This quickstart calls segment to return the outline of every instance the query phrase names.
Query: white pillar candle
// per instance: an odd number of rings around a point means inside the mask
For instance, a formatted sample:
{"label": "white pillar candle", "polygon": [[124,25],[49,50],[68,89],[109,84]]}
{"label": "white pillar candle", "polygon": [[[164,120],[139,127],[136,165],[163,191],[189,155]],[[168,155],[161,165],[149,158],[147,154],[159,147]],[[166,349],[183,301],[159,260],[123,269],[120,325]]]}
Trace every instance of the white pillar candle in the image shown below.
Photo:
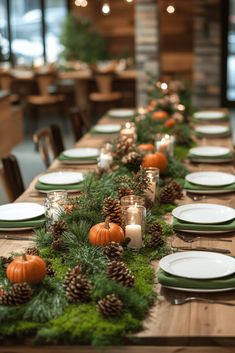
{"label": "white pillar candle", "polygon": [[140,223],[139,209],[138,208],[136,204],[135,205],[128,207],[127,211],[127,215],[130,222],[131,221],[133,223],[138,223],[136,224]]}
{"label": "white pillar candle", "polygon": [[141,225],[135,224],[130,224],[125,227],[125,231],[126,237],[130,239],[130,242],[128,243],[128,247],[133,248],[141,248],[142,246],[142,236]]}
{"label": "white pillar candle", "polygon": [[113,161],[113,158],[111,154],[109,154],[101,153],[99,159],[98,167],[99,166],[101,168],[106,170],[109,169]]}

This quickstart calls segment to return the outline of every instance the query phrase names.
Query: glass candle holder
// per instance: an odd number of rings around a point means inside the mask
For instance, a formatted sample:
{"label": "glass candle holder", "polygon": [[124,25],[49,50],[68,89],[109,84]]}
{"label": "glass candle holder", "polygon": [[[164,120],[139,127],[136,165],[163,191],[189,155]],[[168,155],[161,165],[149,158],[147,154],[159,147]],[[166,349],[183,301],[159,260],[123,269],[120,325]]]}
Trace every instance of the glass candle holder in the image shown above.
{"label": "glass candle holder", "polygon": [[48,192],[45,201],[44,205],[45,207],[45,214],[49,224],[52,224],[58,220],[61,214],[64,210],[64,208],[68,201],[68,196],[67,191],[61,190],[53,190],[55,191]]}
{"label": "glass candle holder", "polygon": [[145,205],[145,201],[143,197],[138,196],[134,195],[130,195],[126,196],[123,196],[120,201],[122,207],[123,206],[138,205],[143,206]]}
{"label": "glass candle holder", "polygon": [[161,152],[169,156],[169,157],[173,157],[174,153],[174,147],[175,137],[172,135],[158,133],[156,136],[155,141],[156,151]]}
{"label": "glass candle holder", "polygon": [[159,181],[159,177],[160,171],[158,168],[150,167],[148,168],[143,168],[146,172],[147,177],[148,175],[149,181],[149,187],[146,191],[146,196],[153,202],[155,201],[156,195],[158,189]]}
{"label": "glass candle holder", "polygon": [[109,170],[113,162],[112,148],[112,144],[108,142],[101,148],[100,153],[100,155],[98,161],[98,167],[101,169],[105,170]]}
{"label": "glass candle holder", "polygon": [[132,206],[123,206],[125,209],[123,221],[123,224],[126,238],[129,238],[128,248],[135,249],[140,249],[143,245],[143,238],[145,226],[145,220],[146,210],[144,206],[136,205]]}
{"label": "glass candle holder", "polygon": [[135,123],[131,122],[127,122],[124,126],[120,131],[120,137],[125,137],[123,136],[131,138],[135,142],[137,138],[136,132],[136,128]]}

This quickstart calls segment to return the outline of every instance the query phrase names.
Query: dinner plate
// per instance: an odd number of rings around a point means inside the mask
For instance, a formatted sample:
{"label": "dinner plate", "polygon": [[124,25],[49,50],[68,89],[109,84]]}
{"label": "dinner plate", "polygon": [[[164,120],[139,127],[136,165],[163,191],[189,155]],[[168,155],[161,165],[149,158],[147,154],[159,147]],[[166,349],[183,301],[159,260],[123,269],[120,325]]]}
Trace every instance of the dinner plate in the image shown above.
{"label": "dinner plate", "polygon": [[197,194],[222,194],[235,192],[235,190],[226,190],[222,189],[208,190],[203,189],[201,190],[190,189],[186,188],[185,190],[188,192],[194,193]]}
{"label": "dinner plate", "polygon": [[205,289],[189,288],[185,288],[177,287],[162,285],[162,287],[170,289],[182,291],[189,292],[207,293],[211,293],[222,292],[235,290],[235,288],[226,288],[210,289]]}
{"label": "dinner plate", "polygon": [[194,115],[193,115],[195,119],[208,120],[212,120],[221,119],[225,117],[226,116],[224,112],[216,111],[201,111],[194,113]]}
{"label": "dinner plate", "polygon": [[235,271],[235,259],[229,256],[217,253],[201,251],[187,251],[183,252],[180,252],[168,255],[164,257],[160,260],[159,265],[164,271],[170,274],[175,276],[193,279],[211,279],[224,277],[233,274]]}
{"label": "dinner plate", "polygon": [[190,148],[189,153],[200,157],[222,157],[229,153],[230,151],[230,149],[226,147],[212,146],[202,146],[198,147]]}
{"label": "dinner plate", "polygon": [[63,172],[59,171],[61,172],[56,172],[45,174],[41,176],[40,176],[38,180],[42,183],[50,185],[69,185],[78,183],[84,180],[84,177],[82,173],[78,172]]}
{"label": "dinner plate", "polygon": [[235,209],[227,206],[215,204],[203,203],[199,203],[195,204],[190,204],[184,205],[177,207],[172,211],[172,215],[179,220],[184,221],[189,223],[206,224],[214,224],[223,223],[231,220],[235,218]]}
{"label": "dinner plate", "polygon": [[208,158],[203,158],[203,159],[199,157],[191,157],[190,159],[192,162],[201,163],[215,164],[228,163],[233,161],[233,157],[231,156],[232,157],[224,158],[215,159],[211,158],[212,159]]}
{"label": "dinner plate", "polygon": [[108,115],[111,117],[118,118],[127,118],[131,117],[135,114],[135,110],[133,109],[112,109],[108,111]]}
{"label": "dinner plate", "polygon": [[121,127],[121,125],[119,124],[104,124],[102,125],[98,125],[94,126],[94,130],[97,132],[104,133],[115,133],[120,131]]}
{"label": "dinner plate", "polygon": [[206,172],[197,172],[186,175],[185,179],[191,183],[198,185],[205,186],[224,186],[232,184],[235,182],[235,175],[234,175],[227,173],[219,172],[210,171]]}
{"label": "dinner plate", "polygon": [[26,202],[19,202],[14,203],[11,203],[3,205],[0,206],[0,220],[5,221],[15,221],[32,219],[43,215],[45,212],[44,206],[41,205],[36,203]]}
{"label": "dinner plate", "polygon": [[195,128],[195,131],[199,133],[205,134],[212,135],[222,134],[228,132],[229,130],[230,129],[226,126],[218,125],[206,125],[204,126],[200,126]]}
{"label": "dinner plate", "polygon": [[99,149],[95,148],[92,148],[87,147],[83,148],[75,148],[64,151],[63,150],[63,155],[67,157],[74,158],[89,158],[94,157],[94,158],[99,156]]}

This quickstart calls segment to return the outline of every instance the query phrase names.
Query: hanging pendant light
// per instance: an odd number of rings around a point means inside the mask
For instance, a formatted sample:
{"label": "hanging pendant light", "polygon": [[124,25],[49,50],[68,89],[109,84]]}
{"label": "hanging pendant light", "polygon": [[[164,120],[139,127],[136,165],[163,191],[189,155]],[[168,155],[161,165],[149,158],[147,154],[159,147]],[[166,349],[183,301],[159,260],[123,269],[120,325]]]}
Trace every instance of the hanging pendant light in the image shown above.
{"label": "hanging pendant light", "polygon": [[111,11],[110,6],[108,2],[104,2],[102,6],[102,10],[101,10],[104,15],[108,15],[110,12]]}

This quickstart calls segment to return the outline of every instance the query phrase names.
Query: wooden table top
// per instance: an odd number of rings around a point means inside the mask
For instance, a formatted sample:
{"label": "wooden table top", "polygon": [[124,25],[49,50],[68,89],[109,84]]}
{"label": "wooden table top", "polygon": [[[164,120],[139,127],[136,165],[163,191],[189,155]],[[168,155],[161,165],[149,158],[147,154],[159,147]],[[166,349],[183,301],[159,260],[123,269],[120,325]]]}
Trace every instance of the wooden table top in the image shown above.
{"label": "wooden table top", "polygon": [[[189,293],[185,293],[167,289],[163,289],[160,285],[156,283],[156,290],[159,295],[157,300],[144,322],[143,330],[136,335],[142,344],[170,346],[177,345],[191,345],[195,346],[202,345],[209,346],[220,345],[224,346],[234,344],[235,346],[235,327],[234,323],[235,308],[225,306],[216,304],[198,303],[194,302],[178,306],[171,305],[170,301],[174,297],[188,296]],[[11,251],[20,251],[31,244],[32,233],[28,232],[23,232],[18,236],[19,240],[12,240],[0,239],[0,255],[9,255]],[[171,239],[176,246],[181,245],[192,247],[195,245],[201,245],[229,249],[231,252],[231,256],[235,256],[235,232],[228,235],[224,234],[223,238],[227,237],[231,239],[233,243],[205,240],[201,240],[196,243],[190,244],[186,244],[180,240],[175,238]],[[231,163],[217,165],[207,164],[192,164],[186,162],[187,166],[190,171],[223,171],[235,174],[235,166]],[[75,145],[78,147],[100,147],[104,142],[113,138],[113,136],[95,135],[95,136],[88,133]],[[217,195],[209,195],[204,198],[203,202],[220,204],[235,207],[235,200],[234,193],[229,194]],[[36,177],[27,190],[20,197],[17,201],[32,201],[40,203],[44,202],[45,195],[36,193],[34,186]],[[197,139],[198,145],[207,146],[205,145],[224,146],[233,149],[231,136],[227,138],[209,139]],[[226,292],[209,294],[204,293],[203,296],[208,298],[228,300],[235,303],[235,290]],[[87,166],[62,165],[57,159],[49,169],[49,171],[62,170],[88,170]],[[103,117],[99,123],[115,123],[119,122],[117,119],[113,120],[107,117]],[[186,196],[177,204],[186,204],[195,202]],[[170,222],[172,221],[171,215],[166,215],[166,219]],[[157,270],[158,265],[157,261],[153,261],[153,265]],[[96,166],[89,166],[89,169],[94,170]],[[29,238],[29,240],[21,240],[20,237]],[[16,235],[17,233],[9,233],[9,235]],[[7,234],[2,232],[0,236]]]}

